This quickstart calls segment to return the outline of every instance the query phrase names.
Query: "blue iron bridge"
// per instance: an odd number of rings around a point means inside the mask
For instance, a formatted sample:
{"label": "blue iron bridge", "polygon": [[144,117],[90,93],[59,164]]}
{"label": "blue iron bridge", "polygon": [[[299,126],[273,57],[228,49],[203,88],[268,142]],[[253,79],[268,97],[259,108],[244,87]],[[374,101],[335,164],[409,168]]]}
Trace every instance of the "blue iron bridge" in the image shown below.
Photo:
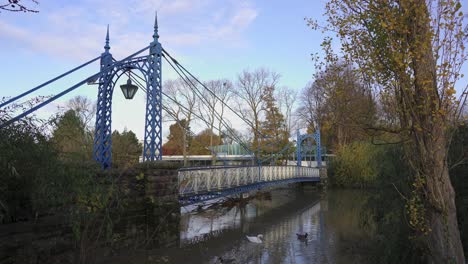
{"label": "blue iron bridge", "polygon": [[222,167],[190,168],[183,168],[178,171],[179,195],[181,205],[188,205],[210,200],[257,190],[264,188],[292,183],[305,182],[320,182],[321,178],[326,176],[325,168],[293,166],[224,166]]}
{"label": "blue iron bridge", "polygon": [[[146,95],[145,127],[144,128],[142,161],[151,161],[162,160],[162,114],[163,110],[170,114],[162,100],[164,96],[174,103],[181,107],[182,111],[189,111],[186,107],[163,91],[162,82],[162,64],[163,60],[174,70],[185,84],[193,90],[202,104],[209,105],[201,89],[212,95],[229,110],[240,119],[261,138],[266,137],[255,126],[219,97],[201,81],[163,48],[159,40],[157,16],[155,16],[154,28],[151,42],[147,46],[120,60],[116,60],[110,52],[110,46],[109,27],[107,27],[104,50],[100,55],[68,71],[14,97],[0,101],[0,110],[28,95],[51,84],[60,79],[99,60],[100,64],[98,72],[51,97],[39,102],[13,117],[0,123],[0,129],[4,129],[41,108],[82,86],[89,83],[98,85],[97,94],[96,116],[94,134],[93,158],[100,164],[102,169],[109,169],[112,165],[112,100],[115,86],[120,77],[128,75],[127,84],[120,86],[126,99],[132,99],[139,87]],[[181,204],[186,205],[282,184],[301,182],[319,182],[322,174],[326,178],[326,172],[322,165],[320,133],[319,125],[317,122],[315,134],[301,134],[297,129],[296,150],[297,166],[265,166],[261,164],[273,164],[289,150],[290,144],[277,153],[271,153],[267,159],[261,160],[259,155],[255,156],[256,166],[226,166],[220,167],[186,168],[182,169],[178,172],[179,192]],[[232,139],[249,154],[261,149],[253,148],[238,135],[228,122],[218,113],[214,111],[216,118],[225,128]],[[303,156],[307,157],[306,150],[302,147],[303,143],[315,141],[317,168],[303,167],[301,163]],[[196,110],[193,115],[207,122]],[[140,73],[143,77],[133,73],[133,71]],[[146,84],[141,84],[139,79]]]}

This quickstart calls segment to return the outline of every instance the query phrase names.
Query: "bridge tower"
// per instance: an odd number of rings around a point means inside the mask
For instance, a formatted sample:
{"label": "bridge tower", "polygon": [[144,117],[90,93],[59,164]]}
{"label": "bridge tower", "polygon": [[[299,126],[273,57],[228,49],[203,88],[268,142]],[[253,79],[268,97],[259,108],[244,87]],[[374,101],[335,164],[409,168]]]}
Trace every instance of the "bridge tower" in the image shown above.
{"label": "bridge tower", "polygon": [[320,128],[317,128],[316,132],[312,134],[305,134],[301,135],[299,129],[297,131],[297,138],[296,142],[297,146],[296,147],[297,153],[296,158],[297,156],[297,165],[299,168],[302,164],[302,142],[306,139],[311,138],[315,140],[316,144],[316,155],[317,167],[321,167],[322,166],[321,147],[320,132]]}
{"label": "bridge tower", "polygon": [[97,106],[93,155],[94,159],[100,163],[103,169],[107,169],[111,167],[112,157],[112,132],[111,128],[112,98],[115,84],[122,75],[133,70],[139,70],[145,78],[147,95],[145,121],[143,160],[146,161],[162,160],[162,88],[161,65],[162,47],[159,41],[157,14],[155,17],[153,40],[149,46],[149,55],[141,57],[135,57],[131,56],[119,61],[115,61],[110,53],[109,36],[109,26],[107,29],[106,41],[104,47],[105,51],[101,55]]}

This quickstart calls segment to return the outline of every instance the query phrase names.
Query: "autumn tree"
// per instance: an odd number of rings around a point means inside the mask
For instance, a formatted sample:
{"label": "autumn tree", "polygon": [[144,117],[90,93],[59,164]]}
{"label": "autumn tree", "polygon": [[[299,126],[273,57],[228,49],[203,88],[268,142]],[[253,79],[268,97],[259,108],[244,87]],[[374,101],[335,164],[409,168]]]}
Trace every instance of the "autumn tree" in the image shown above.
{"label": "autumn tree", "polygon": [[332,148],[350,143],[357,140],[361,140],[367,137],[367,129],[373,125],[375,118],[375,105],[372,93],[363,83],[359,76],[358,72],[348,64],[342,62],[339,62],[328,65],[326,69],[315,74],[315,80],[303,89],[300,100],[301,106],[298,111],[305,121],[310,132],[315,131],[317,123],[320,127],[323,138],[323,144]]}
{"label": "autumn tree", "polygon": [[[405,146],[406,158],[412,169],[413,179],[411,193],[406,202],[409,223],[413,230],[414,242],[425,252],[424,257],[426,263],[464,263],[464,258],[457,221],[453,187],[450,182],[447,162],[448,128],[459,108],[455,96],[455,84],[460,77],[460,69],[466,59],[464,47],[463,20],[460,0],[408,0],[394,1],[382,0],[368,1],[346,0],[330,0],[325,8],[329,29],[338,34],[345,57],[357,66],[367,81],[382,93],[394,104],[398,118],[397,129],[384,127],[384,123],[379,128],[398,135]],[[330,40],[325,40],[324,45],[330,52]]]}
{"label": "autumn tree", "polygon": [[277,105],[277,102],[274,96],[275,88],[274,86],[267,86],[264,90],[264,95],[263,95],[265,115],[264,121],[260,122],[260,128],[261,136],[259,140],[260,142],[260,148],[259,148],[261,159],[268,159],[272,158],[272,154],[276,158],[283,158],[278,156],[280,152],[284,151],[287,146],[289,142],[288,140],[289,136],[287,127],[286,122],[283,115],[280,111]]}
{"label": "autumn tree", "polygon": [[175,124],[170,125],[169,130],[170,132],[167,138],[168,140],[163,146],[163,155],[183,155],[184,151],[188,146],[183,147],[185,143],[181,140],[184,136],[185,133],[188,142],[190,139],[185,130],[182,128],[186,127],[190,128],[186,125],[186,121],[187,120],[183,119],[178,122],[173,123]]}
{"label": "autumn tree", "polygon": [[216,145],[221,145],[222,141],[220,137],[214,133],[209,129],[205,129],[193,137],[190,142],[189,151],[191,155],[210,155],[211,153],[210,149],[209,148]]}

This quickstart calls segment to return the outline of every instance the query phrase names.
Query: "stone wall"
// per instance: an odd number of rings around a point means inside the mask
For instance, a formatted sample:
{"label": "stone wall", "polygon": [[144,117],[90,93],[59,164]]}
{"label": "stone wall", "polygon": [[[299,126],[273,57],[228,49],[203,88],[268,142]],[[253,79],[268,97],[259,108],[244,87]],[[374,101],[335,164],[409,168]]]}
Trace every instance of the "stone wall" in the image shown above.
{"label": "stone wall", "polygon": [[180,207],[178,197],[178,170],[180,164],[169,163],[165,162],[154,162],[150,163],[143,163],[122,173],[120,183],[121,193],[125,194],[123,201],[126,209],[124,215],[132,220],[123,221],[117,229],[126,230],[126,234],[130,241],[126,244],[136,243],[144,247],[165,246],[171,246],[177,244],[179,240]]}
{"label": "stone wall", "polygon": [[0,263],[92,263],[98,259],[125,249],[139,249],[178,245],[179,238],[180,207],[178,201],[178,169],[180,165],[162,162],[141,163],[132,168],[123,171],[113,170],[103,172],[96,177],[112,177],[114,181],[112,204],[100,211],[77,216],[71,214],[72,208],[46,217],[41,217],[33,221],[0,225]]}

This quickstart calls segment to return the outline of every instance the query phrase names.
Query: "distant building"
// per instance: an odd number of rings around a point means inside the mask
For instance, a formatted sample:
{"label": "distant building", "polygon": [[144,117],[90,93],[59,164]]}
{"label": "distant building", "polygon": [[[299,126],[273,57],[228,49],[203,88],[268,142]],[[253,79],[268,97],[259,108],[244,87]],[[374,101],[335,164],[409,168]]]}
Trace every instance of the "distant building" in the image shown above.
{"label": "distant building", "polygon": [[[214,146],[208,149],[213,153],[210,155],[188,155],[187,158],[188,162],[188,166],[241,166],[254,165],[255,156],[244,148],[239,144],[231,144],[229,145],[222,145]],[[161,159],[167,161],[180,162],[184,160],[183,155],[163,155]],[[142,162],[142,155],[140,158],[140,162]]]}

